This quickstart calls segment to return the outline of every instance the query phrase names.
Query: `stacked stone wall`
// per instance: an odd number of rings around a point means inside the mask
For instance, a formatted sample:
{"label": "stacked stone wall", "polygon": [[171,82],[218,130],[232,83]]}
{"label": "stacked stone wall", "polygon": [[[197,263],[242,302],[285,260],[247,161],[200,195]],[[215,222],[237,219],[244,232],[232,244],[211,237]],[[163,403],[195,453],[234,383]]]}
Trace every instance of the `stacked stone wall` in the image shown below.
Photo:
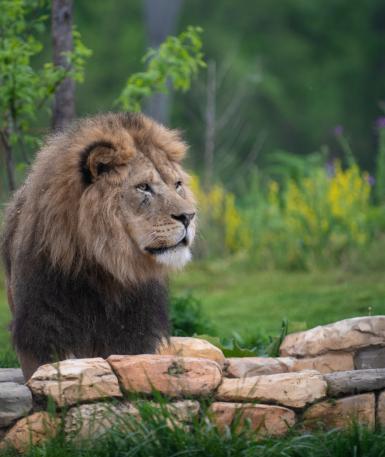
{"label": "stacked stone wall", "polygon": [[170,399],[167,408],[178,423],[188,424],[193,417],[203,414],[221,430],[230,426],[237,416],[240,428],[246,422],[258,436],[284,434],[294,425],[308,429],[319,427],[345,427],[354,420],[369,427],[385,426],[385,315],[350,319],[288,335],[280,347],[280,357],[272,358],[255,357],[237,358],[225,358],[222,352],[207,341],[195,338],[174,337],[154,355],[147,354],[130,356],[114,355],[106,359],[73,359],[41,366],[25,384],[19,369],[0,369],[0,447],[13,446],[22,451],[30,442],[38,443],[55,434],[59,427],[59,419],[43,410],[49,397],[55,404],[58,412],[65,412],[65,431],[69,436],[75,429],[83,438],[87,435],[100,436],[121,417],[131,416],[139,419],[140,414],[135,401],[128,401],[130,395],[137,394],[155,407],[154,391]]}

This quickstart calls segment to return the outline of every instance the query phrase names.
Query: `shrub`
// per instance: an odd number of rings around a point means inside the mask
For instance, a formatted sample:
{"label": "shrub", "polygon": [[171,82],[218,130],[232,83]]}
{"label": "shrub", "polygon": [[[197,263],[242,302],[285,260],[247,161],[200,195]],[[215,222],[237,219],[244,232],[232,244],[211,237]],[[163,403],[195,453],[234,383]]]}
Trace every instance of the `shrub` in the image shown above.
{"label": "shrub", "polygon": [[201,302],[196,298],[191,295],[184,295],[186,296],[171,297],[170,315],[172,331],[172,335],[179,336],[191,336],[195,334],[207,334],[205,333],[213,334],[214,330],[213,325],[209,318],[203,313]]}
{"label": "shrub", "polygon": [[[200,206],[200,237],[198,241],[198,254],[208,256],[241,253],[245,253],[262,268],[308,269],[341,264],[348,258],[353,259],[352,253],[366,250],[370,245],[384,230],[384,219],[381,208],[375,206],[371,199],[371,181],[369,175],[361,170],[354,162],[344,169],[339,161],[322,166],[317,160],[306,159],[311,166],[296,167],[293,174],[286,175],[278,181],[274,179],[268,180],[266,185],[257,176],[249,186],[250,190],[240,203],[236,202],[235,195],[227,191],[223,186],[216,184],[207,192],[202,191],[198,178],[193,177],[192,186]],[[301,163],[301,159],[295,159],[294,164]]]}

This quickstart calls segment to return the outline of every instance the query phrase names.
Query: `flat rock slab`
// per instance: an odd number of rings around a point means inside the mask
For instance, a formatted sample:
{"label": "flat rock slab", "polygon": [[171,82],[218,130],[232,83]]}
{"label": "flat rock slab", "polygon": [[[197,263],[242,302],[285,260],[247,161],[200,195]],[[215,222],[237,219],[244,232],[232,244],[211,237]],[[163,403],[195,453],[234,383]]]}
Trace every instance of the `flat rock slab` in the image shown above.
{"label": "flat rock slab", "polygon": [[216,398],[224,401],[251,401],[255,400],[263,402],[270,402],[296,408],[301,408],[307,404],[325,397],[327,385],[321,374],[315,371],[308,370],[296,373],[287,373],[249,377],[238,379],[225,378],[219,387],[217,393]]}
{"label": "flat rock slab", "polygon": [[13,382],[19,384],[24,384],[25,380],[21,369],[19,368],[0,368],[0,383],[3,382]]}
{"label": "flat rock slab", "polygon": [[312,369],[318,371],[323,374],[330,373],[338,371],[353,370],[354,368],[354,364],[353,357],[352,353],[336,352],[330,352],[314,357],[298,359],[295,359],[290,371],[301,371],[307,369]]}
{"label": "flat rock slab", "polygon": [[280,351],[281,356],[288,356],[303,357],[316,356],[331,351],[352,351],[364,347],[374,345],[385,346],[385,316],[371,316],[369,317],[361,317],[343,320],[335,323],[323,326],[319,326],[307,331],[295,333],[286,336],[281,346]]}
{"label": "flat rock slab", "polygon": [[235,419],[238,429],[242,429],[247,421],[251,430],[261,436],[272,435],[283,435],[295,424],[296,420],[295,414],[292,410],[282,407],[270,405],[237,403],[215,402],[208,409],[213,421],[220,430],[224,430],[226,427],[230,427]]}
{"label": "flat rock slab", "polygon": [[190,422],[199,414],[200,410],[200,405],[199,401],[195,400],[179,400],[175,401],[162,404],[151,402],[147,402],[153,409],[161,412],[166,411],[166,415],[176,421],[181,423],[186,422]]}
{"label": "flat rock slab", "polygon": [[78,440],[101,437],[103,435],[114,427],[118,428],[123,427],[128,429],[128,421],[132,418],[139,419],[140,415],[138,409],[128,402],[124,402],[115,404],[100,402],[99,403],[85,404],[70,408],[65,419],[65,430],[66,434],[70,435],[73,440]]}
{"label": "flat rock slab", "polygon": [[385,347],[371,347],[369,348],[365,348],[360,350],[356,352],[354,360],[356,370],[357,369],[368,369],[381,368],[385,368]]}
{"label": "flat rock slab", "polygon": [[327,374],[324,377],[328,385],[328,394],[331,396],[337,396],[345,394],[352,394],[377,390],[385,388],[385,369],[370,369],[366,370],[357,370],[338,372]]}
{"label": "flat rock slab", "polygon": [[208,359],[216,361],[221,365],[223,365],[225,358],[221,350],[206,340],[190,337],[171,337],[168,342],[166,341],[162,343],[158,349],[158,354],[163,355],[168,355],[186,357],[195,357]]}
{"label": "flat rock slab", "polygon": [[17,419],[26,415],[27,415],[32,408],[32,398],[31,391],[26,386],[12,382],[0,382],[0,428],[8,426]]}
{"label": "flat rock slab", "polygon": [[111,356],[107,359],[110,364],[117,375],[124,389],[130,392],[134,392],[150,394],[154,391],[173,397],[179,397],[183,395],[197,395],[204,396],[213,392],[219,384],[222,376],[220,367],[216,362],[207,359],[187,357],[181,358],[172,356],[152,355],[135,355],[133,356]]}
{"label": "flat rock slab", "polygon": [[52,437],[56,434],[59,426],[59,420],[51,416],[46,412],[37,412],[29,416],[19,420],[8,432],[0,444],[0,449],[4,449],[8,447],[12,447],[16,449],[21,453],[26,451],[31,444],[34,445],[40,444]]}
{"label": "flat rock slab", "polygon": [[306,370],[315,370],[321,373],[328,373],[336,371],[349,370],[354,369],[353,355],[349,353],[338,352],[334,353],[333,352],[314,357],[298,359],[293,357],[255,357],[233,358],[227,358],[225,362],[225,376],[232,378],[237,378],[291,372],[296,372]]}
{"label": "flat rock slab", "polygon": [[356,421],[361,424],[366,425],[373,428],[375,424],[375,394],[371,393],[358,395],[347,397],[336,400],[329,400],[310,406],[304,415],[304,424],[306,428],[315,428],[321,425],[331,428],[340,428],[349,427],[352,423],[352,421]]}
{"label": "flat rock slab", "polygon": [[289,372],[295,363],[295,359],[291,357],[279,357],[275,358],[271,357],[235,357],[233,358],[227,358],[225,362],[225,376],[232,378],[239,378],[256,376],[261,375],[266,375]]}
{"label": "flat rock slab", "polygon": [[89,359],[71,359],[52,364],[43,365],[35,372],[27,383],[34,395],[41,396],[50,396],[58,406],[71,405],[76,403],[101,399],[109,397],[122,397],[117,378],[112,371],[110,366],[106,361],[101,358],[91,358]]}

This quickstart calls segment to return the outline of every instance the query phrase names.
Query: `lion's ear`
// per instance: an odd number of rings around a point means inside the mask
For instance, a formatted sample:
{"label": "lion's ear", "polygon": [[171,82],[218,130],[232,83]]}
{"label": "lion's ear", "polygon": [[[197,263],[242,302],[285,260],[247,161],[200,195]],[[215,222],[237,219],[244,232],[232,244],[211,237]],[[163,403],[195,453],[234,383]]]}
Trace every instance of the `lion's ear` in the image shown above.
{"label": "lion's ear", "polygon": [[113,144],[109,142],[101,141],[90,144],[82,153],[81,165],[81,169],[84,181],[88,184],[96,181],[101,175],[115,171],[116,171],[127,163],[127,154],[118,152]]}

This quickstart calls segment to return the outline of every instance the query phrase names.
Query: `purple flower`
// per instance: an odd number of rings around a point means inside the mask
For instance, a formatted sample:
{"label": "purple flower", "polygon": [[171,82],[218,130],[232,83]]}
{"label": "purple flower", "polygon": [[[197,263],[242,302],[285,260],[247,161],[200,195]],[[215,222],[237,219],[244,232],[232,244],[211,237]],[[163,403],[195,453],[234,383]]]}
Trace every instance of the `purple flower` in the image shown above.
{"label": "purple flower", "polygon": [[343,135],[344,131],[343,126],[341,125],[337,125],[336,127],[335,125],[334,131],[333,129],[335,136],[338,136],[336,137]]}
{"label": "purple flower", "polygon": [[334,162],[332,161],[328,161],[326,164],[326,170],[327,176],[331,178],[332,177],[335,175],[335,169]]}
{"label": "purple flower", "polygon": [[379,129],[385,128],[385,117],[380,117],[376,119],[376,127]]}
{"label": "purple flower", "polygon": [[372,187],[375,185],[376,181],[376,179],[371,175],[367,175],[367,180],[368,184]]}

